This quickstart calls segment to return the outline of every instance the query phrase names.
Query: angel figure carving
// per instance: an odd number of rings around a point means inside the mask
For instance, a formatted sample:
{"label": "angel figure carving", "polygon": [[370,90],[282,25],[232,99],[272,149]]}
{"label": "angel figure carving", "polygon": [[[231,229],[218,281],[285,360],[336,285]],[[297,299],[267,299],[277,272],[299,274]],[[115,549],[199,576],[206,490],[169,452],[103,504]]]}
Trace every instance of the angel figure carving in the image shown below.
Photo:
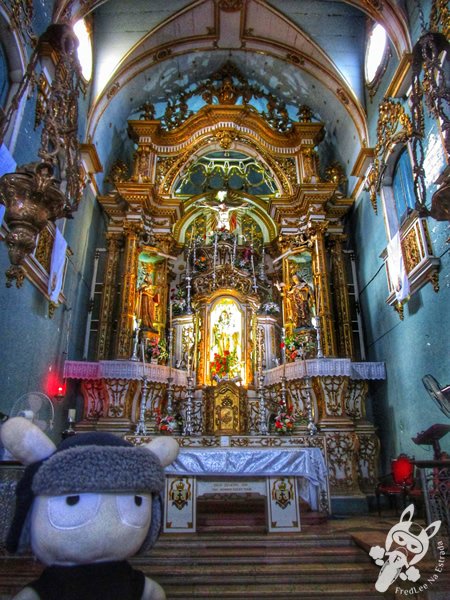
{"label": "angel figure carving", "polygon": [[239,210],[249,210],[253,209],[246,202],[239,204],[230,199],[230,194],[225,191],[218,191],[217,196],[219,203],[203,204],[196,204],[196,206],[208,209],[216,213],[216,222],[215,229],[218,230],[234,231],[237,226],[237,215]]}

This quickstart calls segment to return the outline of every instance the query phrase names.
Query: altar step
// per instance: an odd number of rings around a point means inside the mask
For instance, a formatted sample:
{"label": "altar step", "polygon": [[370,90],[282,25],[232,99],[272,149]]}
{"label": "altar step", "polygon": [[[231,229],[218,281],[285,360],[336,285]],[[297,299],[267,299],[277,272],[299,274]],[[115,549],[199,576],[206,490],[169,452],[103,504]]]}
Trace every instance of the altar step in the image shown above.
{"label": "altar step", "polygon": [[[378,600],[395,597],[393,591],[383,595],[376,592],[374,586],[379,570],[360,546],[354,543],[352,536],[348,531],[328,530],[327,525],[309,528],[306,533],[282,534],[231,533],[163,534],[149,554],[131,559],[132,565],[160,583],[166,591],[168,600],[190,600],[206,598],[213,600],[236,600],[285,598],[294,600],[330,600],[357,599]],[[12,558],[0,555],[0,600],[7,600],[27,583],[39,575],[42,566],[30,557]],[[446,567],[446,572],[440,574],[438,582],[427,596],[412,596],[426,600],[447,600],[446,592],[450,589],[450,572]],[[358,544],[379,543],[385,536],[385,524],[372,540],[369,531],[360,531]],[[421,572],[424,577],[432,573],[435,565],[431,558],[427,567],[421,562]]]}
{"label": "altar step", "polygon": [[166,591],[167,598],[188,600],[197,598],[230,599],[264,598],[323,599],[365,598],[371,600],[383,598],[375,590],[374,585],[378,571],[365,552],[354,543],[348,534],[325,534],[321,535],[293,534],[242,534],[204,533],[191,536],[164,535],[148,557],[134,559],[133,564],[158,581]]}

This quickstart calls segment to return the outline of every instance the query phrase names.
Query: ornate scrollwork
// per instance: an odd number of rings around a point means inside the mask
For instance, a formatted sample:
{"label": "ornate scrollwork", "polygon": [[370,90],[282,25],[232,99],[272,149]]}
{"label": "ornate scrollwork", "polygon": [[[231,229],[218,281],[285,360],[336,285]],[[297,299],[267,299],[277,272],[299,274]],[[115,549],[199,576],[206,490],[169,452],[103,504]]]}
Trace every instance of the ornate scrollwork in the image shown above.
{"label": "ornate scrollwork", "polygon": [[358,463],[358,474],[359,484],[363,492],[370,494],[372,494],[375,487],[378,481],[378,458],[380,442],[376,434],[372,432],[364,433],[357,433],[359,442]]}
{"label": "ornate scrollwork", "polygon": [[330,484],[334,493],[343,492],[349,492],[353,490],[358,486],[355,480],[355,471],[354,456],[357,443],[355,434],[351,432],[334,432],[326,435],[328,456],[329,476]]}
{"label": "ornate scrollwork", "polygon": [[[373,165],[366,181],[366,189],[368,189],[370,195],[370,199],[375,211],[377,206],[376,197],[382,182],[386,166],[385,158],[388,150],[393,144],[404,143],[413,137],[414,132],[412,123],[410,118],[406,113],[402,104],[387,98],[379,104],[379,116],[377,124],[377,143],[375,147],[375,157]],[[423,121],[420,125],[422,131],[423,129]]]}
{"label": "ornate scrollwork", "polygon": [[247,296],[253,294],[252,285],[252,279],[248,277],[248,273],[240,271],[229,264],[225,264],[217,267],[215,281],[211,276],[211,272],[207,272],[197,276],[193,282],[194,294],[208,295],[216,289],[222,288],[227,289],[233,289]]}
{"label": "ornate scrollwork", "polygon": [[6,242],[12,267],[7,271],[8,287],[16,280],[16,286],[20,287],[23,281],[24,274],[22,264],[25,259],[35,248],[38,233],[43,230],[49,220],[53,220],[60,215],[65,202],[64,196],[58,186],[58,182],[53,176],[53,168],[51,164],[45,163],[26,165],[17,169],[16,173],[5,174],[0,181],[0,200],[6,206],[5,221],[8,225],[9,231],[6,237]]}
{"label": "ornate scrollwork", "polygon": [[[222,105],[233,105],[240,101],[244,105],[249,105],[252,99],[264,99],[266,103],[266,110],[260,113],[276,131],[285,132],[292,130],[293,123],[289,116],[286,103],[261,87],[250,83],[233,63],[228,61],[215,73],[192,89],[182,91],[178,96],[167,101],[163,114],[160,118],[162,127],[169,131],[178,127],[188,119],[192,113],[189,107],[189,101],[195,97],[208,105],[217,102]],[[152,104],[148,102],[140,107],[141,113],[140,118],[146,118],[145,114],[150,116],[152,121],[155,117],[155,112]],[[301,107],[306,121],[310,120],[311,113],[305,112],[305,107]],[[229,138],[228,133],[223,139]]]}
{"label": "ornate scrollwork", "polygon": [[81,68],[78,60],[77,51],[78,41],[72,29],[66,25],[54,24],[49,27],[40,42],[47,41],[57,50],[58,56],[55,72],[51,85],[47,104],[47,108],[43,121],[43,127],[41,139],[41,147],[38,154],[43,161],[53,164],[58,177],[65,181],[65,203],[61,216],[67,216],[76,209],[81,198],[82,186],[79,170],[81,159],[79,144],[77,137],[78,129],[78,99],[81,86]]}
{"label": "ornate scrollwork", "polygon": [[106,181],[111,182],[114,184],[122,183],[128,180],[129,175],[128,171],[128,167],[124,161],[118,159],[113,163]]}
{"label": "ornate scrollwork", "polygon": [[347,182],[347,178],[346,176],[344,167],[338,162],[334,161],[326,168],[324,181],[328,181],[334,184],[340,188],[343,188]]}
{"label": "ornate scrollwork", "polygon": [[[414,131],[412,142],[414,189],[416,201],[416,208],[423,217],[429,215],[438,220],[450,220],[450,185],[448,176],[441,187],[434,193],[431,210],[426,207],[427,188],[424,165],[425,155],[423,144],[423,101],[436,121],[440,124],[446,155],[450,155],[450,117],[448,110],[450,99],[450,93],[444,64],[442,64],[442,55],[446,56],[447,64],[450,45],[446,36],[438,32],[426,31],[414,46],[413,53],[411,108]],[[448,8],[447,10],[447,30],[448,28]]]}

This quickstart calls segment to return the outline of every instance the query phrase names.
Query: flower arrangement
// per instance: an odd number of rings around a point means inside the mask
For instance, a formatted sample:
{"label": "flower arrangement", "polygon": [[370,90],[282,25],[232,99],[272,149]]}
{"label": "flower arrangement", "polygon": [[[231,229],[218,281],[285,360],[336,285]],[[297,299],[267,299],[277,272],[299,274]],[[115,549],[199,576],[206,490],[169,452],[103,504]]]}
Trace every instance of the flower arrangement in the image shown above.
{"label": "flower arrangement", "polygon": [[251,268],[251,263],[252,249],[248,247],[246,247],[243,251],[241,256],[236,262],[236,266],[240,269],[249,271]]}
{"label": "flower arrangement", "polygon": [[170,415],[168,414],[164,416],[158,414],[156,418],[156,427],[159,432],[168,434],[172,434],[176,432],[182,424],[181,416],[177,415]]}
{"label": "flower arrangement", "polygon": [[158,341],[157,339],[151,339],[148,343],[146,350],[146,356],[147,360],[157,359],[158,363],[161,363],[167,360],[168,356],[167,346],[165,340]]}
{"label": "flower arrangement", "polygon": [[260,309],[262,313],[273,315],[278,315],[280,312],[280,308],[278,304],[272,301],[269,301],[263,304],[262,304]]}
{"label": "flower arrangement", "polygon": [[205,271],[207,268],[207,261],[206,256],[202,255],[198,257],[197,257],[195,261],[194,266],[196,271]]}
{"label": "flower arrangement", "polygon": [[185,296],[185,291],[181,287],[177,286],[177,289],[171,289],[170,300],[172,307],[173,313],[176,315],[182,314],[186,308],[187,302]]}
{"label": "flower arrangement", "polygon": [[281,434],[289,434],[293,432],[295,422],[295,418],[290,409],[281,407],[274,421],[274,429],[276,433]]}
{"label": "flower arrangement", "polygon": [[[298,333],[291,336],[287,336],[285,340],[286,355],[287,359],[293,361],[298,358],[303,359],[308,357],[314,354],[316,347],[314,340],[310,336],[303,334],[298,334]],[[283,342],[281,347],[283,348]]]}
{"label": "flower arrangement", "polygon": [[225,350],[223,355],[216,353],[214,355],[214,360],[210,362],[210,371],[212,379],[220,380],[232,375],[238,363],[237,357],[235,352],[230,352],[229,350]]}
{"label": "flower arrangement", "polygon": [[215,241],[217,235],[217,241],[223,241],[234,242],[235,235],[225,228],[222,228],[215,231],[210,234],[208,242],[212,245]]}

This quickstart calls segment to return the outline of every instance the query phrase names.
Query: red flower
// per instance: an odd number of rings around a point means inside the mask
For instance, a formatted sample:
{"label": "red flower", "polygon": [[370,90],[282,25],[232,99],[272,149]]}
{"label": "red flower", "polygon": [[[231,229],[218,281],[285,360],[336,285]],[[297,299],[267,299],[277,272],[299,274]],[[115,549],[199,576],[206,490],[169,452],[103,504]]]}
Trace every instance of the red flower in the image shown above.
{"label": "red flower", "polygon": [[283,342],[280,343],[280,347],[281,349],[285,348],[285,343]]}

